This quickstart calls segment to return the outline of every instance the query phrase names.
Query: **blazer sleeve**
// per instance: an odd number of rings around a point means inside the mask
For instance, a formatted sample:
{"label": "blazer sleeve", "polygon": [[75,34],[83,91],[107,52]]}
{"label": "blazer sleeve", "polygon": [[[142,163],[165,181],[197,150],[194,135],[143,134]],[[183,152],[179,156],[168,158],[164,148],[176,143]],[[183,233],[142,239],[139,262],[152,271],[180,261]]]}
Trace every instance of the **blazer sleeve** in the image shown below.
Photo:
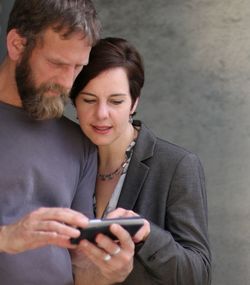
{"label": "blazer sleeve", "polygon": [[[197,156],[191,153],[187,153],[178,163],[172,178],[166,205],[165,229],[151,223],[151,233],[143,245],[136,254],[135,261],[142,264],[145,271],[140,278],[141,284],[158,284],[185,285],[189,284],[196,285],[204,285],[211,284],[210,275],[211,268],[207,226],[207,202],[203,169]],[[147,282],[150,278],[150,283]]]}

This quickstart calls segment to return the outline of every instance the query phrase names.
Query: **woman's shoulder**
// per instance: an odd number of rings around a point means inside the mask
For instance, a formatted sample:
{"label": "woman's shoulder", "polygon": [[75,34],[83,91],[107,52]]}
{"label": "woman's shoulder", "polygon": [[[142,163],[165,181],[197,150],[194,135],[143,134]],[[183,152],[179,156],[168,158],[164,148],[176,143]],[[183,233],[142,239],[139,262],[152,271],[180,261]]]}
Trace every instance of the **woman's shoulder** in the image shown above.
{"label": "woman's shoulder", "polygon": [[170,159],[179,160],[185,157],[189,157],[195,160],[197,159],[199,160],[197,155],[190,150],[182,146],[176,144],[167,140],[167,139],[160,138],[154,134],[154,132],[144,124],[145,123],[140,122],[140,133],[141,139],[139,142],[142,148],[147,148],[147,145],[152,147],[152,156],[156,157],[161,160],[167,159],[169,160]]}

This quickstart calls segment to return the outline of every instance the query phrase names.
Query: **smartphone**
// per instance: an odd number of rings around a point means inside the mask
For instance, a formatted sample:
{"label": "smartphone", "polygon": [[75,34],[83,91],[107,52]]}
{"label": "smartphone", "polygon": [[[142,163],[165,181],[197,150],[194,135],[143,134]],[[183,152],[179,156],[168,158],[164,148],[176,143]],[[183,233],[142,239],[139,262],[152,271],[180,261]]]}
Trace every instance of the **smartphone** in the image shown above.
{"label": "smartphone", "polygon": [[84,228],[79,228],[79,229],[81,233],[79,237],[77,238],[71,238],[71,243],[74,244],[78,244],[82,239],[86,239],[90,241],[91,242],[95,243],[96,234],[101,233],[108,236],[109,237],[114,240],[117,240],[117,237],[112,234],[109,229],[110,225],[113,224],[118,224],[122,226],[125,230],[129,232],[131,236],[135,235],[138,230],[143,226],[144,222],[143,218],[137,217],[128,217],[127,218],[123,218],[101,219],[93,219],[89,221],[89,223],[88,227]]}

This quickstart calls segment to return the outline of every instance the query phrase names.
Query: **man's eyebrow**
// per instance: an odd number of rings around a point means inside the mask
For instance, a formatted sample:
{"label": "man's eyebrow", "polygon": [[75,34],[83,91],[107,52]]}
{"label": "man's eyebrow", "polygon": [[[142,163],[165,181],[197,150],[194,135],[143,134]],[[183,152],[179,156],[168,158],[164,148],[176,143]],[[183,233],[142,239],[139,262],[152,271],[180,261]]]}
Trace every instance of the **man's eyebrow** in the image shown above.
{"label": "man's eyebrow", "polygon": [[[57,58],[48,57],[48,61],[50,61],[52,63],[60,65],[70,66],[72,64],[63,60],[65,59]],[[76,63],[75,66],[78,67],[82,68],[83,67],[87,65],[88,63],[89,62],[85,62],[83,63]]]}

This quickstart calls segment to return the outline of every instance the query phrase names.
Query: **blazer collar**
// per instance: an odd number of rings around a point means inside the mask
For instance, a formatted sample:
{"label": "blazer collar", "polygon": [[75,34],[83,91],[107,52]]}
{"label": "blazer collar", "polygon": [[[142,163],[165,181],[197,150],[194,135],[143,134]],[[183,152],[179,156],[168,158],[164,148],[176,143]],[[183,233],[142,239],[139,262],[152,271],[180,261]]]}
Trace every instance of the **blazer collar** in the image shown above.
{"label": "blazer collar", "polygon": [[156,138],[152,132],[143,124],[139,121],[135,121],[134,124],[136,126],[140,126],[140,130],[128,170],[122,189],[118,202],[118,206],[127,209],[133,209],[149,171],[149,167],[147,164],[146,160],[152,157],[153,155],[156,143]]}

